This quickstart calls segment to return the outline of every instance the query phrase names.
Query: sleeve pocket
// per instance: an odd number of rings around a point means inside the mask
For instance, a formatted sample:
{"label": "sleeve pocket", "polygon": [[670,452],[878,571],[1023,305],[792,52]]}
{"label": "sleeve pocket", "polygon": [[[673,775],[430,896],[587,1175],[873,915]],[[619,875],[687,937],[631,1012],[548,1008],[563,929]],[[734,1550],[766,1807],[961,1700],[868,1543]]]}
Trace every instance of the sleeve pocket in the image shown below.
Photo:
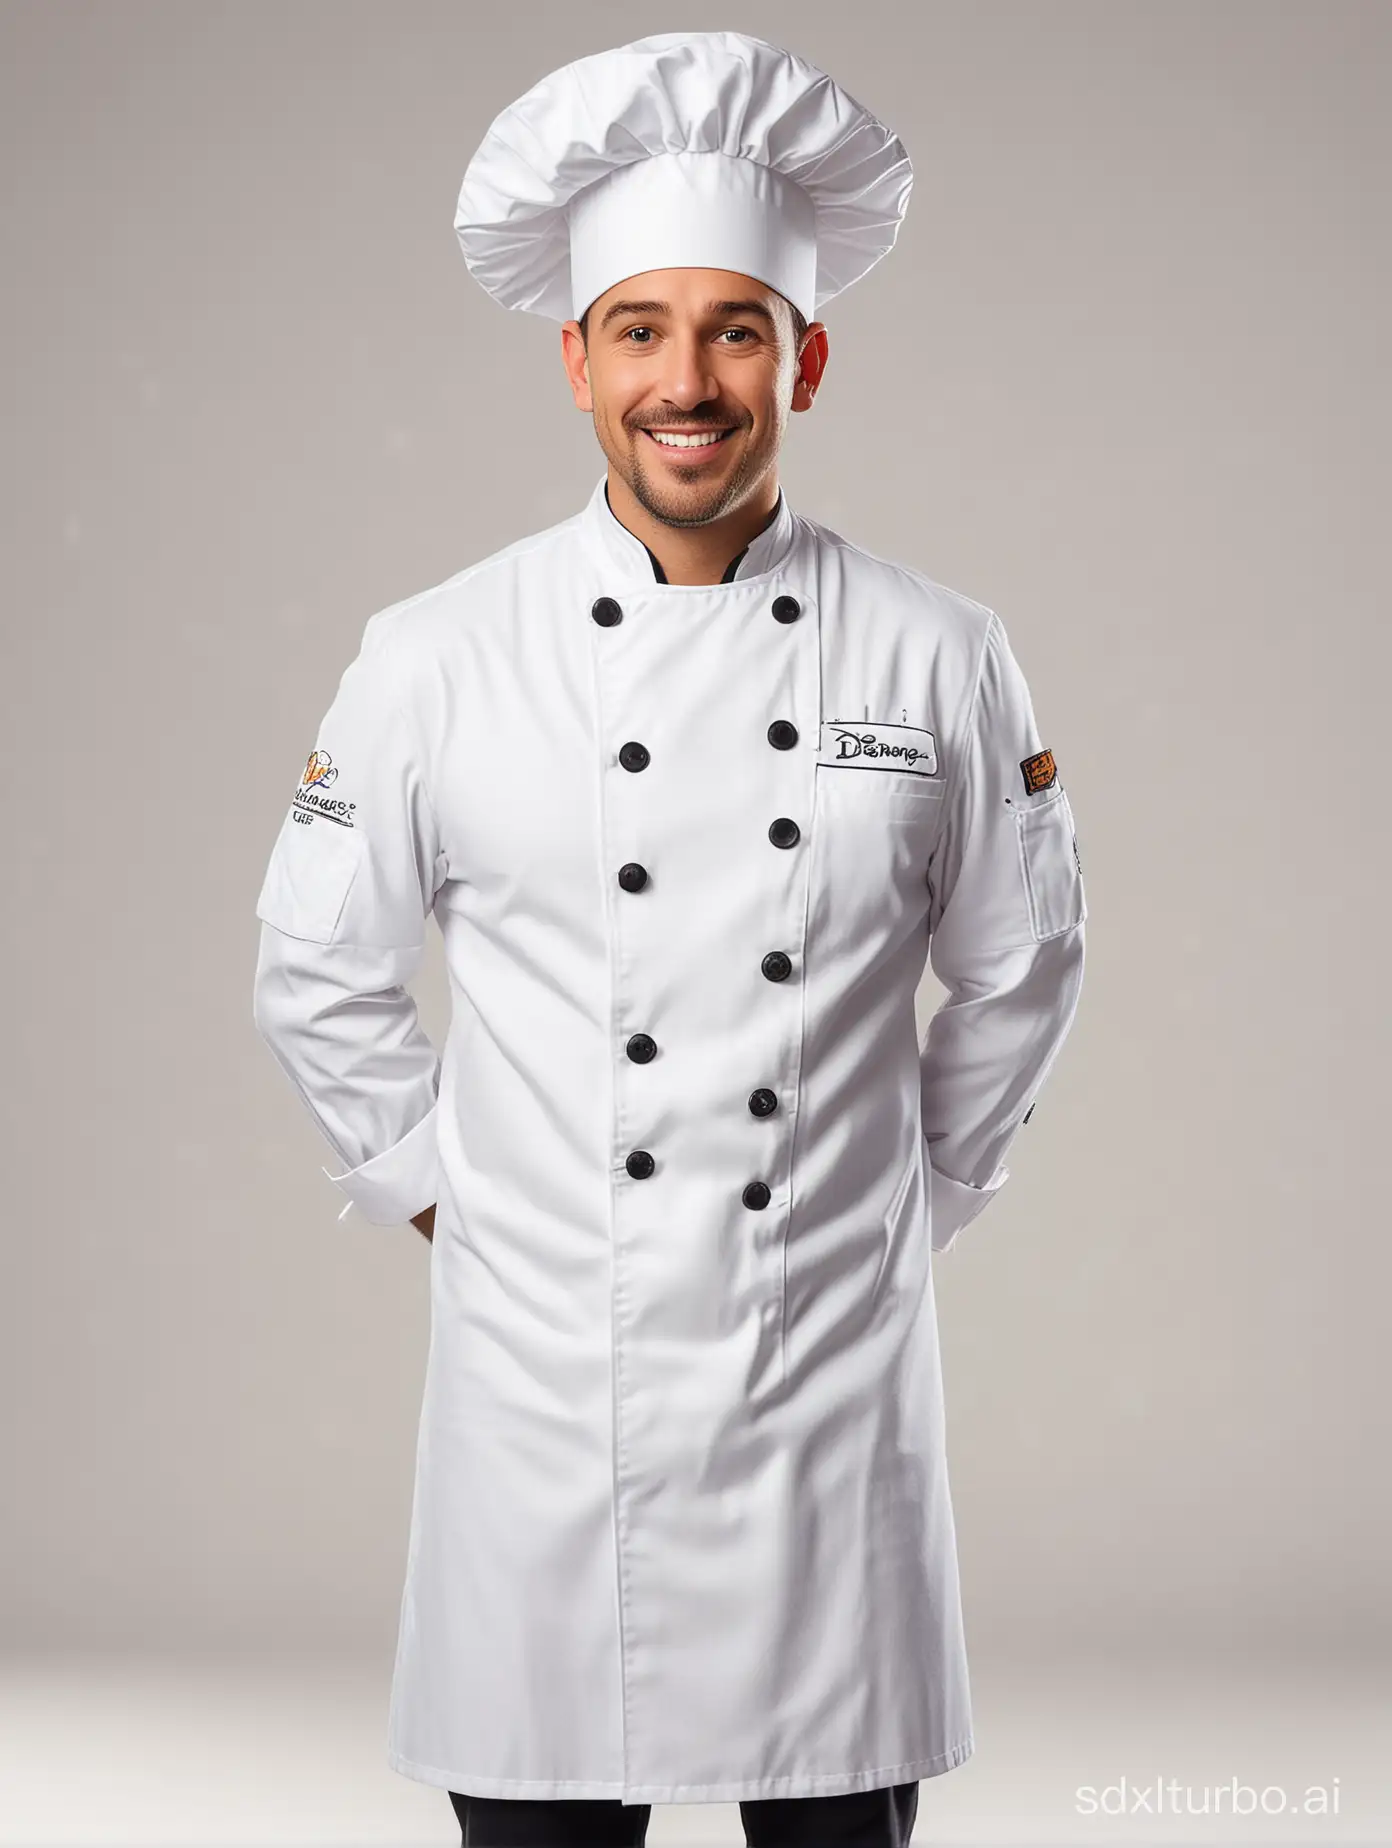
{"label": "sleeve pocket", "polygon": [[1086,920],[1086,904],[1077,851],[1074,818],[1065,792],[1061,789],[1044,803],[1017,811],[1021,867],[1033,938],[1040,942],[1062,934]]}
{"label": "sleeve pocket", "polygon": [[273,851],[255,910],[259,919],[293,937],[325,944],[333,941],[361,862],[362,840],[357,831],[317,818],[307,823],[297,820],[294,810],[287,814]]}

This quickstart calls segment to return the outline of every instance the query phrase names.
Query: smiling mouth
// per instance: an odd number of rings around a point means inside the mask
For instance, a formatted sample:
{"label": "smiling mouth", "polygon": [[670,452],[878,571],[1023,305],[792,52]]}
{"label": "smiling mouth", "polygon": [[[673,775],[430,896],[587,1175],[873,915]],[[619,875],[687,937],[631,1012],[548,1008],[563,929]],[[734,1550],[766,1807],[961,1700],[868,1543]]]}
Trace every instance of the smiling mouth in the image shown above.
{"label": "smiling mouth", "polygon": [[641,433],[667,454],[689,458],[705,456],[718,449],[732,431],[703,432],[695,436],[685,436],[670,432],[660,432],[645,428]]}

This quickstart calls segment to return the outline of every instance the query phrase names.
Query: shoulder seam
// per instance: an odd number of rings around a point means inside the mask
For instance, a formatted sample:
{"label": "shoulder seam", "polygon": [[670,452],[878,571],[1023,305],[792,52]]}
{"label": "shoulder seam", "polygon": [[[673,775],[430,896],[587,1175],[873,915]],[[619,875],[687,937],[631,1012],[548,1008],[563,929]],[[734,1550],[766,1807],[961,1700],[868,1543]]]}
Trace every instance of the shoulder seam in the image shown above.
{"label": "shoulder seam", "polygon": [[955,754],[956,760],[944,791],[944,804],[951,801],[960,785],[971,727],[974,723],[981,685],[984,675],[984,663],[993,632],[998,627],[998,618],[994,612],[987,612],[989,619],[985,627],[974,670],[963,704],[956,732],[956,739],[959,746]]}
{"label": "shoulder seam", "polygon": [[[417,766],[433,825],[437,843],[443,839],[438,808],[430,782],[428,755],[414,706],[405,696],[400,675],[401,663],[399,656],[383,645],[380,633],[374,638],[375,646],[382,651],[382,663],[386,670],[382,677],[392,715],[401,727]],[[365,630],[365,636],[376,620],[398,606],[385,606],[370,618]]]}
{"label": "shoulder seam", "polygon": [[500,552],[466,567],[433,585],[428,586],[396,602],[381,606],[368,621],[374,621],[404,612],[424,600],[467,582],[477,575],[527,556],[555,538],[556,534],[572,524],[577,515],[565,521],[543,533],[532,536],[531,541],[520,539]]}
{"label": "shoulder seam", "polygon": [[996,611],[968,594],[931,577],[927,573],[900,561],[877,554],[867,548],[815,523],[808,523],[816,525],[819,536],[824,541],[910,578],[924,588],[942,592],[969,606],[987,618],[995,617]]}

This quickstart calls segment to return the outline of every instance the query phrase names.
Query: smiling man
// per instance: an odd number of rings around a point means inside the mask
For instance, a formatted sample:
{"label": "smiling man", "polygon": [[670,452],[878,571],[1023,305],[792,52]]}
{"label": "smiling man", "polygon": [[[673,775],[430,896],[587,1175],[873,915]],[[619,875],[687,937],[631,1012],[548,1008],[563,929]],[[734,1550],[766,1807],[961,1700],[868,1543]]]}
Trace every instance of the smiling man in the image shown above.
{"label": "smiling man", "polygon": [[659,580],[683,585],[727,582],[739,553],[774,518],[779,498],[777,464],[790,412],[810,409],[827,360],[828,338],[820,321],[809,327],[801,312],[774,289],[735,272],[682,267],[625,278],[563,326],[563,356],[577,407],[593,414],[595,433],[610,464],[606,490],[609,509],[650,549]]}
{"label": "smiling man", "polygon": [[[721,32],[659,35],[565,66],[501,113],[468,166],[455,225],[470,272],[498,303],[557,320],[573,403],[591,418],[607,467],[580,511],[371,616],[318,731],[264,876],[254,1018],[342,1165],[330,1180],[372,1225],[416,1224],[430,1239],[431,1328],[387,1750],[394,1769],[449,1791],[467,1843],[642,1844],[653,1803],[738,1802],[750,1844],[905,1844],[923,1780],[963,1764],[973,1745],[934,1294],[934,1266],[1007,1180],[1004,1161],[1070,1029],[1082,978],[1086,910],[1070,805],[999,616],[915,569],[879,558],[789,506],[777,469],[790,414],[812,408],[829,356],[817,310],[891,250],[912,180],[899,140],[820,70],[762,40]],[[454,1008],[442,1057],[423,1032],[410,991],[432,913],[442,934]],[[948,992],[920,1046],[914,998],[928,959]]]}

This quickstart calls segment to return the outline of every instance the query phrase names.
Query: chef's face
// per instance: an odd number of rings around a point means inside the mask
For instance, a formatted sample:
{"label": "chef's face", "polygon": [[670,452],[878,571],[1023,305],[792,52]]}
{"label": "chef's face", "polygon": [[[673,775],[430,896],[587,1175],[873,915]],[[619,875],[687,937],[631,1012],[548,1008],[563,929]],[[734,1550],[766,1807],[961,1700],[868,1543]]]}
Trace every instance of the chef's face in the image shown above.
{"label": "chef's face", "polygon": [[[630,276],[596,299],[584,319],[563,326],[563,357],[577,407],[592,413],[597,437],[611,466],[650,515],[673,526],[697,526],[719,519],[754,498],[775,467],[790,412],[810,409],[826,361],[827,341],[823,324],[814,323],[798,338],[791,304],[776,291],[741,274],[716,269],[674,268]],[[690,433],[719,439],[699,447],[662,443],[659,434]]]}

